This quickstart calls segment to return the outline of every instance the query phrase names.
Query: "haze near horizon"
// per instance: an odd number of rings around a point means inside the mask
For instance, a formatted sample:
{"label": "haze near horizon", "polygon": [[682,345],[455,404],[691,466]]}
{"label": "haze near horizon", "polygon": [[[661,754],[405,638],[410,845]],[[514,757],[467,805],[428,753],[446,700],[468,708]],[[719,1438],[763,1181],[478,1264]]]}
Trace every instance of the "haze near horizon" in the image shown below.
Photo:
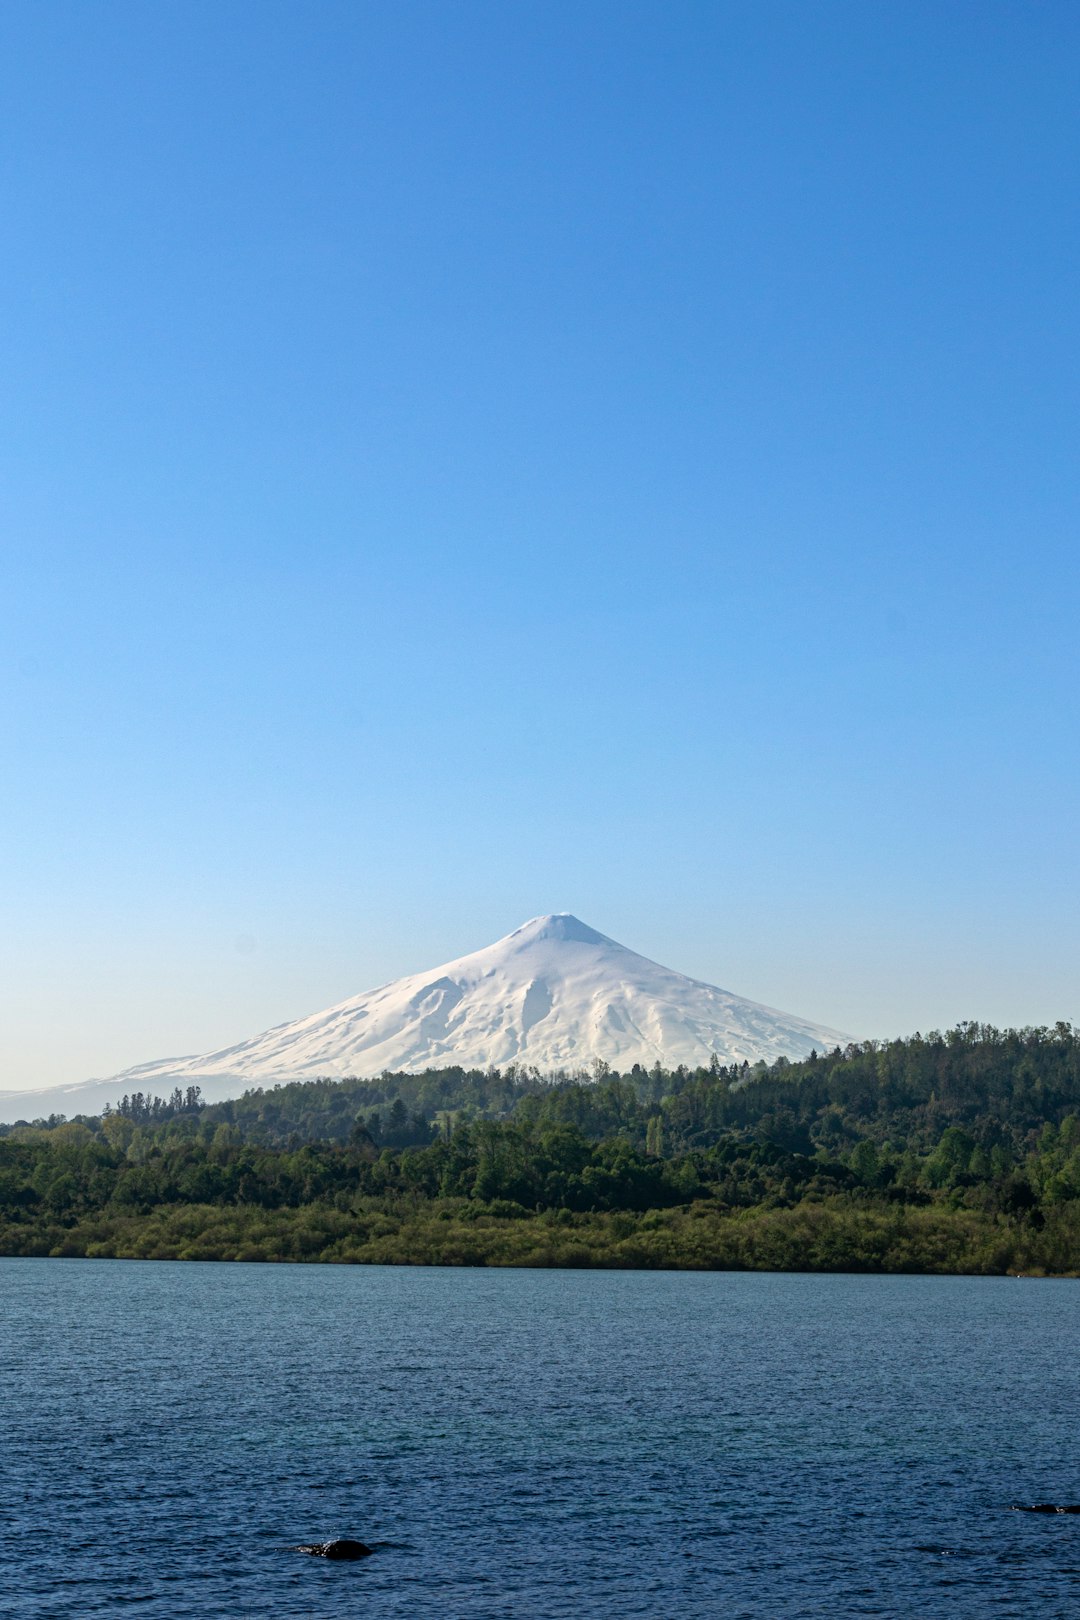
{"label": "haze near horizon", "polygon": [[1077,874],[1077,316],[1075,298],[1080,19],[1066,4],[738,4],[221,5],[59,4],[0,17],[7,342],[0,463],[5,890],[0,1089],[71,1083],[171,1052],[207,1051],[498,939],[523,918],[565,907],[678,972],[864,1036],[902,1034],[971,1017],[1015,1025],[1079,1017]]}

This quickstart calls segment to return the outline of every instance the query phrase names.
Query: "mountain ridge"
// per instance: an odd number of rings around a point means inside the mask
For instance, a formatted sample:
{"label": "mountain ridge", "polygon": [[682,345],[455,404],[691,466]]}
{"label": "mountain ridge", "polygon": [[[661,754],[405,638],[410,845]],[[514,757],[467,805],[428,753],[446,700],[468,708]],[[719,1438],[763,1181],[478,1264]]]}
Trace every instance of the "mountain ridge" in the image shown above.
{"label": "mountain ridge", "polygon": [[199,1083],[209,1101],[237,1094],[239,1090],[294,1080],[419,1071],[442,1067],[503,1068],[512,1063],[546,1072],[579,1071],[598,1059],[616,1068],[709,1064],[714,1055],[721,1063],[797,1058],[850,1039],[839,1031],[746,999],[653,962],[594,929],[569,912],[535,916],[493,944],[422,972],[403,976],[317,1012],[208,1053],[162,1059],[131,1067],[108,1079],[43,1092],[0,1094],[0,1101],[9,1113],[12,1099],[51,1098],[60,1112],[62,1097],[70,1108],[97,1087],[110,1103],[126,1091],[158,1091]]}

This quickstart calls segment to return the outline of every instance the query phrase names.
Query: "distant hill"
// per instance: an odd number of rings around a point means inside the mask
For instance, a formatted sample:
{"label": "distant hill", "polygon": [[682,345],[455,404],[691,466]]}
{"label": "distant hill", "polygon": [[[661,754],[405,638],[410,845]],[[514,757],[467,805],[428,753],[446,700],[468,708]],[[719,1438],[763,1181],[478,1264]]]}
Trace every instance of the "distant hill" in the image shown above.
{"label": "distant hill", "polygon": [[796,1062],[608,1072],[598,1064],[590,1082],[545,1081],[522,1071],[449,1068],[360,1080],[294,1082],[204,1106],[194,1086],[161,1100],[137,1091],[109,1115],[47,1127],[0,1125],[0,1255],[420,1263],[1080,1274],[1080,1038],[1070,1025],[1007,1031],[969,1022],[947,1032],[848,1045]]}

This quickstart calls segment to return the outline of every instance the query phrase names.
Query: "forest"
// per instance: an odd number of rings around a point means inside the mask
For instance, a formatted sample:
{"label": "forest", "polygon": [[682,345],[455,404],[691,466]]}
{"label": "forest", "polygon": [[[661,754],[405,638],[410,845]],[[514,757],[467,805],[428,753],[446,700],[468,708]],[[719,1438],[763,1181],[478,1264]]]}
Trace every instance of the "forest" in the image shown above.
{"label": "forest", "polygon": [[0,1128],[0,1253],[7,1255],[269,1261],[1080,1274],[1080,1037],[1070,1026],[1004,1031],[970,1022],[947,1032],[856,1044],[798,1062],[613,1073],[600,1064],[588,1075],[546,1077],[512,1068],[288,1084],[208,1106],[194,1086],[159,1099],[135,1093],[99,1117],[25,1122]]}

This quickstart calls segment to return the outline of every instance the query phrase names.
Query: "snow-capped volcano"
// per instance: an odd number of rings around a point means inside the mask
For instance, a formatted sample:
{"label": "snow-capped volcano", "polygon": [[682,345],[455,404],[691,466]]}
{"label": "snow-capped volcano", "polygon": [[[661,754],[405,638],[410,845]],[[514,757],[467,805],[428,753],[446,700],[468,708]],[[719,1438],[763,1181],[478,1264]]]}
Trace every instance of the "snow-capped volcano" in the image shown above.
{"label": "snow-capped volcano", "polygon": [[513,1062],[546,1071],[581,1068],[599,1057],[618,1070],[660,1062],[665,1066],[707,1064],[715,1052],[722,1062],[793,1057],[847,1041],[838,1033],[739,998],[648,961],[566,913],[537,917],[493,945],[423,973],[410,975],[242,1043],[202,1057],[148,1064],[121,1075],[143,1090],[159,1078],[199,1084],[227,1073],[257,1084],[318,1076],[375,1075],[384,1070],[413,1072],[448,1065],[504,1067]]}
{"label": "snow-capped volcano", "polygon": [[[431,970],[402,978],[315,1014],[206,1055],[158,1061],[128,1069],[107,1083],[112,1101],[124,1091],[167,1092],[177,1085],[199,1084],[208,1100],[236,1095],[247,1087],[315,1077],[374,1076],[384,1070],[417,1072],[433,1066],[504,1067],[512,1062],[542,1071],[578,1070],[601,1058],[614,1069],[707,1064],[714,1054],[724,1063],[799,1056],[847,1042],[847,1035],[744,999],[661,966],[616,943],[568,913],[536,917],[492,945]],[[89,1110],[88,1093],[98,1082],[86,1087],[54,1088],[48,1095],[55,1111]]]}

